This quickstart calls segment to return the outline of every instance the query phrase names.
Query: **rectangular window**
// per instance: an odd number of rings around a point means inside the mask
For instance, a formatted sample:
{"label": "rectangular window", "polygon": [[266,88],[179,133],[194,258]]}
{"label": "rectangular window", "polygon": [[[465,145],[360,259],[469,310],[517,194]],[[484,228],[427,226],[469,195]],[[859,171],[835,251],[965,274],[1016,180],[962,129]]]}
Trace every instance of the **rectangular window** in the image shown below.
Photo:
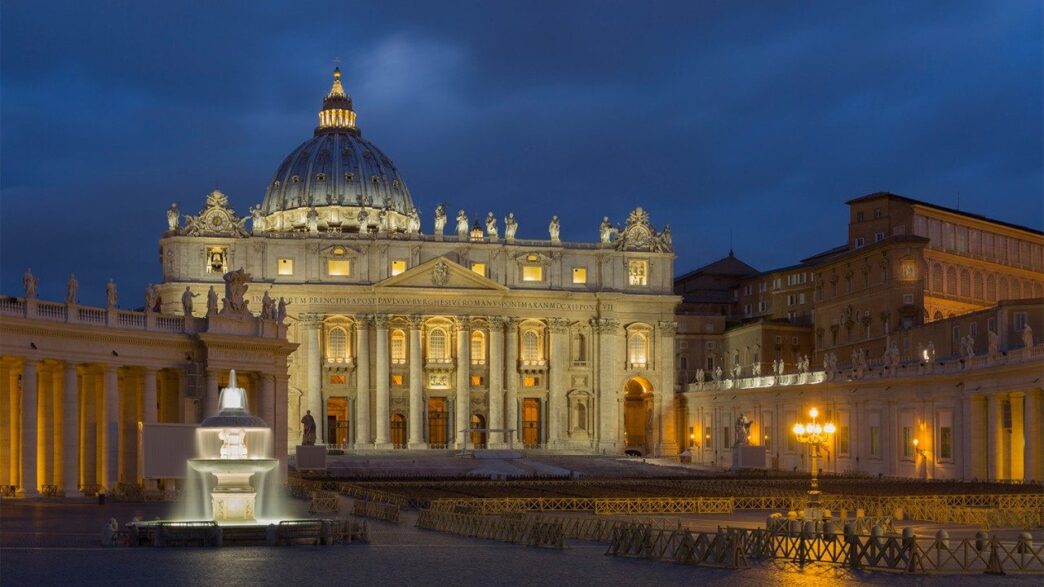
{"label": "rectangular window", "polygon": [[210,247],[207,249],[206,266],[206,273],[211,274],[224,274],[226,271],[228,256],[227,248],[223,247]]}
{"label": "rectangular window", "polygon": [[346,375],[342,374],[332,374],[329,378],[330,384],[337,385],[342,385],[346,383]]}
{"label": "rectangular window", "polygon": [[406,260],[397,259],[391,261],[391,276],[396,276],[404,272],[407,268],[407,264]]}
{"label": "rectangular window", "polygon": [[952,427],[946,426],[940,427],[939,457],[943,460],[951,460],[953,457],[953,448]]}
{"label": "rectangular window", "polygon": [[865,242],[863,237],[859,237],[855,239],[855,244],[856,248],[861,248],[864,246],[864,242]]}
{"label": "rectangular window", "polygon": [[987,330],[991,332],[996,332],[996,319],[991,317],[987,319]]}
{"label": "rectangular window", "polygon": [[539,384],[539,378],[534,376],[525,376],[522,378],[523,386],[526,387],[537,387]]}
{"label": "rectangular window", "polygon": [[1024,329],[1026,325],[1028,320],[1028,316],[1027,312],[1014,312],[1013,317],[1013,322],[1014,330],[1021,333]]}
{"label": "rectangular window", "polygon": [[759,312],[763,312],[767,311],[767,302],[763,301],[762,301],[760,302],[759,303]]}
{"label": "rectangular window", "polygon": [[486,264],[481,262],[471,262],[471,270],[479,275],[486,276]]}
{"label": "rectangular window", "polygon": [[629,285],[634,286],[646,286],[648,282],[648,262],[644,260],[628,260],[628,271]]}
{"label": "rectangular window", "polygon": [[572,272],[572,284],[587,284],[587,274],[586,267],[573,267]]}
{"label": "rectangular window", "polygon": [[902,427],[903,456],[905,458],[911,458],[913,454],[913,436],[911,427]]}
{"label": "rectangular window", "polygon": [[277,271],[278,275],[293,275],[293,259],[287,258],[279,258],[277,262]]}
{"label": "rectangular window", "polygon": [[878,232],[876,233],[875,234],[875,242],[879,242],[883,240],[885,236],[883,232]]}
{"label": "rectangular window", "polygon": [[801,304],[805,304],[806,300],[805,293],[800,293],[798,299],[798,303]]}
{"label": "rectangular window", "polygon": [[541,282],[543,279],[543,267],[539,265],[527,265],[523,266],[523,273],[522,278],[524,282]]}
{"label": "rectangular window", "polygon": [[880,426],[871,426],[869,430],[870,434],[870,457],[880,457],[881,451],[880,440],[880,434],[881,430]]}
{"label": "rectangular window", "polygon": [[329,276],[348,276],[350,273],[350,262],[346,259],[328,259],[327,264],[327,271]]}
{"label": "rectangular window", "polygon": [[479,375],[472,375],[470,379],[471,379],[471,386],[476,387],[481,387],[483,384],[483,377]]}
{"label": "rectangular window", "polygon": [[913,294],[903,294],[903,303],[906,304],[913,304]]}
{"label": "rectangular window", "polygon": [[771,451],[772,447],[772,429],[771,425],[763,425],[763,445],[767,451]]}
{"label": "rectangular window", "polygon": [[723,429],[723,445],[725,449],[731,448],[731,440],[729,432],[730,428],[726,425]]}
{"label": "rectangular window", "polygon": [[706,370],[709,371],[713,371],[715,365],[713,357],[707,357],[706,360]]}
{"label": "rectangular window", "polygon": [[400,386],[404,385],[404,375],[400,374],[392,374],[390,377],[390,384],[396,386]]}
{"label": "rectangular window", "polygon": [[794,305],[796,303],[796,299],[795,295],[791,294],[787,296],[787,305],[790,306]]}
{"label": "rectangular window", "polygon": [[845,455],[849,454],[849,425],[840,425],[838,428],[838,454]]}

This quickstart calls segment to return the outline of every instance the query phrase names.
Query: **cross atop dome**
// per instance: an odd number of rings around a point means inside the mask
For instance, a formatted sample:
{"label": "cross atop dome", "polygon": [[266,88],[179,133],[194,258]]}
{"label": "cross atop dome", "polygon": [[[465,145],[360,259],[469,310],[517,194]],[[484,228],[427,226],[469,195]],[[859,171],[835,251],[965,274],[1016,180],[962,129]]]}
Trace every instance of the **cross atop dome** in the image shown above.
{"label": "cross atop dome", "polygon": [[355,123],[356,116],[354,112],[351,97],[345,92],[341,82],[341,72],[339,66],[335,66],[333,73],[333,80],[330,90],[324,100],[322,109],[319,113],[319,126],[315,129],[315,134],[346,132],[358,133]]}

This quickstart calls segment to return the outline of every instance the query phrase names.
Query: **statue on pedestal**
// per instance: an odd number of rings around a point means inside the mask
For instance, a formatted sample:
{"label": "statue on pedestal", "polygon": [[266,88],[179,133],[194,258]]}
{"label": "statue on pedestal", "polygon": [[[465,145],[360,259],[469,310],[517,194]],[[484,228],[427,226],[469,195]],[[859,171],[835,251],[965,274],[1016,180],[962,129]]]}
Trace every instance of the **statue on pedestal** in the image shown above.
{"label": "statue on pedestal", "polygon": [[361,234],[366,234],[368,230],[369,212],[365,209],[361,209],[357,215],[358,231]]}
{"label": "statue on pedestal", "polygon": [[180,212],[177,203],[175,202],[167,209],[166,215],[169,231],[175,231],[179,228]]}
{"label": "statue on pedestal", "polygon": [[988,332],[988,352],[991,357],[997,354],[999,350],[999,346],[998,335],[992,330]]}
{"label": "statue on pedestal", "polygon": [[713,378],[715,382],[720,384],[723,375],[723,371],[720,365],[715,367],[713,374]]}
{"label": "statue on pedestal", "polygon": [[251,276],[242,269],[228,272],[224,275],[225,287],[225,295],[222,301],[222,307],[221,314],[239,315],[245,317],[252,317],[248,308],[249,303],[245,298],[246,293]]}
{"label": "statue on pedestal", "polygon": [[434,234],[439,236],[443,235],[445,226],[447,221],[447,217],[444,204],[439,203],[436,208],[434,214]]}
{"label": "statue on pedestal", "polygon": [[600,243],[610,243],[615,229],[610,222],[608,216],[604,216],[599,229]]}
{"label": "statue on pedestal", "polygon": [[66,303],[72,305],[76,304],[79,284],[74,274],[70,274],[67,285]]}
{"label": "statue on pedestal", "polygon": [[146,313],[150,313],[154,311],[158,300],[158,292],[156,286],[153,284],[148,284],[145,290],[145,307],[144,309]]}
{"label": "statue on pedestal", "polygon": [[116,284],[112,278],[110,278],[106,286],[106,290],[107,308],[115,308],[118,304],[118,293]]}
{"label": "statue on pedestal", "polygon": [[186,286],[185,290],[182,295],[181,300],[183,311],[183,315],[186,317],[192,317],[193,313],[193,298],[198,297],[198,294],[194,294],[191,290],[189,286]]}
{"label": "statue on pedestal", "polygon": [[752,365],[751,369],[753,377],[760,377],[761,373],[761,365],[760,361],[755,361]]}
{"label": "statue on pedestal", "polygon": [[504,221],[505,229],[505,239],[509,241],[514,240],[517,231],[518,225],[513,212],[509,212]]}
{"label": "statue on pedestal", "polygon": [[308,409],[305,416],[301,419],[302,429],[302,446],[314,446],[316,442],[316,422]]}
{"label": "statue on pedestal", "polygon": [[260,315],[261,319],[275,319],[275,301],[270,295],[268,290],[266,290],[263,295],[262,300],[262,305]]}
{"label": "statue on pedestal", "polygon": [[207,311],[206,316],[209,317],[218,313],[218,296],[213,286],[210,286],[209,290],[207,294]]}
{"label": "statue on pedestal", "polygon": [[287,311],[286,309],[289,304],[285,300],[282,296],[279,300],[276,313],[276,319],[279,323],[283,323],[285,320],[287,315]]}
{"label": "statue on pedestal", "polygon": [[1034,344],[1033,333],[1032,329],[1028,322],[1024,326],[1021,337],[1024,348],[1032,348]]}
{"label": "statue on pedestal", "polygon": [[487,213],[486,224],[486,229],[487,235],[491,240],[495,240],[499,238],[498,228],[497,225],[497,221],[492,211]]}
{"label": "statue on pedestal", "polygon": [[417,208],[412,208],[409,217],[407,225],[407,234],[420,234],[421,226],[421,219],[420,214]]}
{"label": "statue on pedestal", "polygon": [[456,233],[459,238],[467,238],[469,227],[469,222],[465,210],[461,209],[458,213],[456,219]]}
{"label": "statue on pedestal", "polygon": [[705,373],[703,369],[699,368],[696,372],[695,381],[697,385],[698,390],[702,390],[704,385],[705,377]]}
{"label": "statue on pedestal", "polygon": [[552,242],[558,242],[560,233],[560,223],[557,215],[553,215],[550,221],[549,226],[549,232],[550,238]]}
{"label": "statue on pedestal", "polygon": [[387,209],[380,209],[377,214],[377,232],[380,233],[384,232],[387,227]]}
{"label": "statue on pedestal", "polygon": [[32,273],[30,268],[27,268],[23,276],[23,284],[25,292],[25,300],[35,300],[37,293],[37,278]]}
{"label": "statue on pedestal", "polygon": [[318,233],[318,225],[319,215],[316,209],[313,207],[308,210],[306,218],[306,226],[309,233],[314,234]]}
{"label": "statue on pedestal", "polygon": [[265,231],[264,219],[261,208],[260,206],[254,206],[249,209],[252,220],[252,233],[257,233]]}
{"label": "statue on pedestal", "polygon": [[741,413],[741,414],[736,421],[734,446],[745,446],[750,444],[749,441],[750,428],[753,422],[746,415]]}

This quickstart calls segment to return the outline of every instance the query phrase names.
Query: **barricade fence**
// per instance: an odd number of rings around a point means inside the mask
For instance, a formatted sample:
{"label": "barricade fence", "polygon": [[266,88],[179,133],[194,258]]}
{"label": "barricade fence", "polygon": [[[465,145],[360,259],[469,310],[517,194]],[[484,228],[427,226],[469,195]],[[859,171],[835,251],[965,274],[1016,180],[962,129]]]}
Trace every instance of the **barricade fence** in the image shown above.
{"label": "barricade fence", "polygon": [[418,528],[433,530],[465,536],[533,546],[561,549],[565,547],[565,537],[562,525],[553,520],[547,521],[537,518],[531,518],[507,516],[487,516],[425,509],[420,511],[416,524]]}
{"label": "barricade fence", "polygon": [[400,508],[398,505],[386,503],[356,499],[353,505],[353,514],[357,516],[377,519],[390,522],[397,523],[400,521]]}

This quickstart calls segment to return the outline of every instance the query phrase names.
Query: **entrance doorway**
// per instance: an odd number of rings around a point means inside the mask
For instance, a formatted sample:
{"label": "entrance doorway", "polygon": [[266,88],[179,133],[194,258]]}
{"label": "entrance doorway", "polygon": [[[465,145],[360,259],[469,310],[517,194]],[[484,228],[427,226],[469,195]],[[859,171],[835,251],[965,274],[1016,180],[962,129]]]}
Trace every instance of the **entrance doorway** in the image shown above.
{"label": "entrance doorway", "polygon": [[433,397],[428,399],[428,440],[430,448],[435,449],[444,449],[448,447],[448,432],[447,401],[445,397]]}
{"label": "entrance doorway", "polygon": [[405,416],[397,413],[392,415],[390,423],[390,430],[391,442],[394,449],[402,449],[406,448],[406,421]]}
{"label": "entrance doorway", "polygon": [[486,431],[485,433],[486,423],[485,418],[479,414],[473,414],[470,421],[471,425],[470,441],[473,448],[480,449],[486,448]]}
{"label": "entrance doorway", "polygon": [[627,451],[637,451],[644,456],[652,453],[650,444],[654,441],[653,420],[653,396],[651,384],[644,377],[635,377],[625,382],[624,409],[624,443]]}
{"label": "entrance doorway", "polygon": [[349,441],[348,401],[346,397],[331,397],[327,399],[326,437],[328,444],[341,448],[345,448]]}
{"label": "entrance doorway", "polygon": [[524,448],[539,448],[541,436],[541,421],[540,417],[541,405],[541,401],[536,398],[523,398],[522,415],[522,440]]}

